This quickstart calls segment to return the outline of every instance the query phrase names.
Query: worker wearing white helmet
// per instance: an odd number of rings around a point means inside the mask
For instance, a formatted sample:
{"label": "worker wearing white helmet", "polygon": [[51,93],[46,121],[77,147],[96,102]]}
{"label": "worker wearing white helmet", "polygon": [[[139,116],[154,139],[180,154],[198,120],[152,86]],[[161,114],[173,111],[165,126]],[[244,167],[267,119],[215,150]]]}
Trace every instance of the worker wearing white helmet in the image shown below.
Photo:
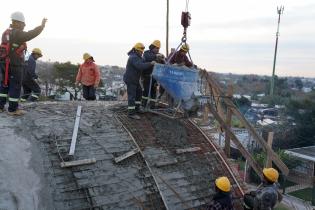
{"label": "worker wearing white helmet", "polygon": [[22,12],[15,12],[11,14],[11,18],[12,22],[10,26],[2,35],[0,50],[0,59],[3,65],[0,66],[1,70],[2,79],[0,86],[0,112],[5,112],[4,107],[8,99],[9,103],[8,112],[9,115],[22,115],[25,113],[18,109],[18,101],[20,100],[20,96],[22,81],[22,75],[24,63],[24,57],[27,46],[26,47],[26,42],[32,40],[42,32],[45,26],[47,19],[43,18],[41,25],[27,32],[23,31],[25,26],[25,18]]}

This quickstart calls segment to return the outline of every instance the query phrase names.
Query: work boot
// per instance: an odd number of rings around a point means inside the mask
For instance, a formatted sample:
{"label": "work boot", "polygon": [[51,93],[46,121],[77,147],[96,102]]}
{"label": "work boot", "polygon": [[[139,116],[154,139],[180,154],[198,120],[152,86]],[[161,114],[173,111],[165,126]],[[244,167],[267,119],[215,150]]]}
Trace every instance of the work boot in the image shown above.
{"label": "work boot", "polygon": [[145,113],[145,109],[142,107],[136,107],[136,113],[142,114]]}
{"label": "work boot", "polygon": [[17,109],[17,110],[13,112],[9,112],[9,110],[7,114],[11,116],[21,116],[25,114],[26,112],[20,109]]}
{"label": "work boot", "polygon": [[136,114],[132,114],[127,116],[132,119],[139,120],[141,119],[140,116],[139,116]]}

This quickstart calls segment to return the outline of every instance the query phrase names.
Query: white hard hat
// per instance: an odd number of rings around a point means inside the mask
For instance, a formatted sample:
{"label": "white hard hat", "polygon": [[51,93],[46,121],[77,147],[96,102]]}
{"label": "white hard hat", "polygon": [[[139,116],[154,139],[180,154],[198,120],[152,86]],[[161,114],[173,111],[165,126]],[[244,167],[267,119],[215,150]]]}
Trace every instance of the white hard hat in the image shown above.
{"label": "white hard hat", "polygon": [[17,12],[12,13],[11,16],[11,20],[14,20],[19,21],[25,23],[25,18],[22,12],[17,11]]}

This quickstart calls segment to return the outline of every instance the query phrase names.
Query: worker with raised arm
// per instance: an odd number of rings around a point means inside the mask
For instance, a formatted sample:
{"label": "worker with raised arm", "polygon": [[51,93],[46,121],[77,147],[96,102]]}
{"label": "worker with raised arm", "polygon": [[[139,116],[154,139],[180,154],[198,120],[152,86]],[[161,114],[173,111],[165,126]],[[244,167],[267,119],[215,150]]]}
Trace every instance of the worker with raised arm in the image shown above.
{"label": "worker with raised arm", "polygon": [[41,92],[41,89],[37,82],[38,76],[36,73],[36,62],[41,56],[42,58],[42,51],[38,48],[34,48],[26,63],[26,65],[24,69],[23,80],[22,87],[23,85],[23,94],[21,98],[22,103],[23,102],[28,100],[33,101],[37,101],[39,97]]}
{"label": "worker with raised arm", "polygon": [[9,28],[3,33],[1,42],[0,51],[0,58],[2,79],[0,87],[0,112],[4,112],[5,105],[8,99],[9,103],[8,112],[9,115],[17,115],[15,116],[23,115],[25,112],[19,109],[18,108],[18,103],[20,99],[21,88],[22,84],[22,79],[24,64],[24,60],[25,52],[27,47],[26,42],[31,40],[40,34],[43,30],[45,26],[47,20],[45,17],[42,21],[41,25],[27,32],[23,31],[25,26],[25,19],[23,13],[19,12],[14,12],[11,16],[12,23]]}
{"label": "worker with raised arm", "polygon": [[128,53],[129,58],[128,59],[126,67],[126,71],[124,75],[123,79],[127,86],[128,102],[128,117],[139,120],[141,118],[135,113],[140,112],[141,99],[142,95],[142,90],[140,84],[140,77],[142,73],[146,71],[150,71],[150,70],[156,62],[155,61],[147,62],[144,61],[142,55],[145,48],[145,46],[141,43],[136,43],[133,47]]}
{"label": "worker with raised arm", "polygon": [[[142,103],[143,107],[146,107],[147,103],[148,101],[151,109],[152,108],[153,108],[155,104],[156,100],[156,94],[157,82],[153,77],[151,82],[151,76],[153,71],[153,67],[152,67],[147,71],[143,71],[141,77],[144,91],[143,92],[142,99]],[[150,46],[149,45],[149,50],[146,50],[143,55],[144,61],[147,62],[155,61],[158,63],[164,64],[165,62],[165,56],[159,53],[160,48],[162,43],[158,40],[154,40]],[[151,83],[151,87],[150,84],[150,82]],[[149,94],[150,91],[150,96]]]}
{"label": "worker with raised arm", "polygon": [[194,66],[192,62],[188,60],[187,54],[189,50],[189,45],[187,43],[183,43],[179,51],[175,52],[171,55],[169,63],[172,64],[183,65],[188,67],[192,67]]}
{"label": "worker with raised arm", "polygon": [[273,210],[276,205],[276,204],[282,200],[282,196],[278,190],[279,186],[277,182],[278,180],[279,174],[277,170],[273,168],[264,168],[263,171],[263,179],[261,184],[256,191],[252,191],[248,193],[245,194],[244,199],[244,209],[247,210]]}
{"label": "worker with raised arm", "polygon": [[215,190],[216,194],[214,195],[212,200],[208,206],[207,210],[234,210],[230,190],[231,192],[231,186],[230,182],[228,178],[224,176],[220,177],[215,180]]}
{"label": "worker with raised arm", "polygon": [[83,56],[84,63],[80,65],[76,78],[76,84],[74,85],[78,86],[80,82],[82,85],[83,93],[83,97],[87,100],[96,100],[96,94],[95,96],[96,89],[98,86],[100,82],[100,71],[98,67],[94,62],[95,62],[93,57],[88,53],[84,53]]}

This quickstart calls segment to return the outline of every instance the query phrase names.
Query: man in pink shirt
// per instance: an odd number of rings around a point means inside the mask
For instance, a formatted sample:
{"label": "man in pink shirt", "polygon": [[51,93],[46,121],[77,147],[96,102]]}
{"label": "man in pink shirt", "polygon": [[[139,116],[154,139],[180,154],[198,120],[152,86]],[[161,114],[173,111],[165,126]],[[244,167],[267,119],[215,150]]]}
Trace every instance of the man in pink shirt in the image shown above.
{"label": "man in pink shirt", "polygon": [[82,84],[83,90],[83,97],[87,100],[96,100],[95,91],[99,84],[100,80],[100,73],[99,69],[95,63],[93,62],[95,62],[92,56],[88,53],[84,53],[83,57],[84,61],[84,63],[80,65],[76,79],[76,86],[80,83]]}

